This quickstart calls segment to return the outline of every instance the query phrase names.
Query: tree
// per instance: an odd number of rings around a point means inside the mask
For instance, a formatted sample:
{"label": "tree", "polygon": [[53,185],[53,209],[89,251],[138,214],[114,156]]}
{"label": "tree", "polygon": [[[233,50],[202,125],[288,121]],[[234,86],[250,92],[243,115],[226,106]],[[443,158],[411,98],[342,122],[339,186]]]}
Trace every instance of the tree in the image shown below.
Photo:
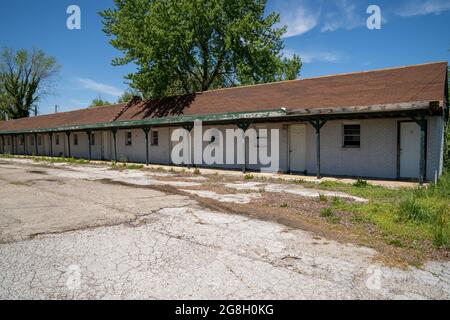
{"label": "tree", "polygon": [[210,89],[240,85],[270,82],[296,78],[300,72],[301,62],[300,57],[284,58],[281,53],[284,46],[281,38],[285,31],[285,27],[277,28],[273,26],[280,21],[279,15],[274,13],[265,14],[266,0],[115,0],[115,8],[106,10],[100,13],[103,18],[103,29],[113,46],[123,52],[123,56],[113,60],[113,65],[123,65],[134,62],[138,67],[137,72],[127,75],[131,88],[138,90],[147,98],[155,98],[172,95],[193,93]]}
{"label": "tree", "polygon": [[137,96],[140,97],[140,93],[135,90],[131,89],[127,90],[118,98],[118,103],[125,103],[129,102],[132,98]]}
{"label": "tree", "polygon": [[93,99],[89,107],[96,107],[100,106],[111,105],[111,103],[107,101],[102,99],[101,96],[97,96],[99,97]]}
{"label": "tree", "polygon": [[45,96],[49,94],[52,87],[52,81],[54,77],[59,71],[60,67],[57,63],[55,58],[48,56],[41,50],[35,49],[29,51],[24,49],[14,51],[13,49],[5,48],[0,53],[0,108],[7,112],[8,116],[12,119],[26,117],[30,117],[30,111],[36,107],[37,102]]}

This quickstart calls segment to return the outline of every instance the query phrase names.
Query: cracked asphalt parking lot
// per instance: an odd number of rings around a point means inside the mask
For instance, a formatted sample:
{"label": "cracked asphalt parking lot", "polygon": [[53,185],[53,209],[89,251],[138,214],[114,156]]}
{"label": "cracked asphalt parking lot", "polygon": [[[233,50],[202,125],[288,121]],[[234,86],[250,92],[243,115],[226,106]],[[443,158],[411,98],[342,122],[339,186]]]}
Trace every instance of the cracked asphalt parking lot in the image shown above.
{"label": "cracked asphalt parking lot", "polygon": [[250,217],[216,212],[205,208],[187,194],[171,194],[142,185],[143,179],[152,180],[151,172],[147,178],[130,175],[129,185],[124,184],[128,176],[120,171],[102,171],[110,179],[116,175],[122,183],[106,182],[98,172],[95,179],[85,179],[96,170],[94,166],[53,166],[0,159],[0,299],[250,299],[385,299],[446,299],[450,298],[450,263],[431,261],[421,268],[398,269],[385,266],[372,259],[377,253],[372,249],[334,242],[301,230],[289,228],[283,225]]}

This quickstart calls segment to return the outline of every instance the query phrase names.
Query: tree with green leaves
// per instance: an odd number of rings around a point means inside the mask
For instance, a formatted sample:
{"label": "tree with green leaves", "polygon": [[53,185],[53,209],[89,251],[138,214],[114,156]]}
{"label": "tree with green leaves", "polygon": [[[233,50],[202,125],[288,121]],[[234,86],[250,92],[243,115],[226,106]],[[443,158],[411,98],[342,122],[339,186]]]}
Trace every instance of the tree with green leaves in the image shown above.
{"label": "tree with green leaves", "polygon": [[99,97],[93,99],[89,107],[97,107],[102,106],[111,105],[111,103],[107,101],[102,99],[101,96],[97,96]]}
{"label": "tree with green leaves", "polygon": [[126,103],[133,99],[135,97],[140,97],[140,93],[135,90],[129,89],[130,90],[126,90],[118,99],[118,103]]}
{"label": "tree with green leaves", "polygon": [[23,49],[16,51],[9,48],[5,48],[0,53],[0,110],[3,110],[3,118],[6,111],[10,119],[22,118],[30,116],[30,112],[36,108],[36,104],[45,96],[49,94],[52,87],[52,81],[59,71],[60,67],[57,63],[55,58],[47,55],[41,50],[36,49],[28,50]]}
{"label": "tree with green leaves", "polygon": [[298,55],[291,58],[283,57],[282,51],[284,46],[281,36],[286,32],[286,27],[275,28],[281,17],[275,13],[265,14],[266,0],[115,0],[115,8],[102,11],[104,30],[114,47],[123,52],[123,56],[113,60],[113,65],[125,65],[132,62],[138,66],[137,72],[127,75],[131,87],[139,91],[147,98],[155,98],[172,95],[193,93],[218,88],[277,81],[296,78],[300,71],[302,64]]}

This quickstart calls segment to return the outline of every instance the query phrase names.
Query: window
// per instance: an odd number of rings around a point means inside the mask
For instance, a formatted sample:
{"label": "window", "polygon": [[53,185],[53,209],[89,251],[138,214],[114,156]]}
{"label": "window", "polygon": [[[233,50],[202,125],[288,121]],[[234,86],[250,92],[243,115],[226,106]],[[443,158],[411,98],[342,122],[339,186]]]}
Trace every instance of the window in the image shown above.
{"label": "window", "polygon": [[91,141],[90,141],[92,146],[96,145],[95,144],[95,134],[93,133],[91,133]]}
{"label": "window", "polygon": [[344,125],[343,142],[343,147],[348,148],[359,148],[360,146],[360,125],[358,124],[350,124],[348,125]]}
{"label": "window", "polygon": [[78,134],[75,134],[73,135],[74,145],[78,145]]}
{"label": "window", "polygon": [[42,144],[42,136],[38,136],[38,145],[41,146]]}
{"label": "window", "polygon": [[126,136],[125,145],[127,146],[131,146],[132,144],[132,132],[126,132]]}
{"label": "window", "polygon": [[152,131],[151,138],[151,145],[154,146],[158,146],[159,142],[159,132],[157,131]]}
{"label": "window", "polygon": [[56,135],[55,142],[56,145],[59,145],[60,143],[59,135],[60,134]]}
{"label": "window", "polygon": [[35,140],[33,136],[31,136],[29,137],[30,143],[31,144],[29,145],[34,146],[34,141],[35,143],[34,139]]}

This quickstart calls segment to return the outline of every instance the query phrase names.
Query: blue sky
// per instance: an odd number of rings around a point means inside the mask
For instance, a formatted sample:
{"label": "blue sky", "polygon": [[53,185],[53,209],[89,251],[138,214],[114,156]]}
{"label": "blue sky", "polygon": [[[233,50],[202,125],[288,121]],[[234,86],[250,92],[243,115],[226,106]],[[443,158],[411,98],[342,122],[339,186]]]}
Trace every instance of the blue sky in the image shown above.
{"label": "blue sky", "polygon": [[[450,57],[450,0],[398,0],[394,1],[336,0],[268,0],[268,10],[280,12],[282,21],[288,28],[285,38],[285,55],[297,53],[302,57],[304,64],[300,77],[308,77],[422,63],[434,61],[448,61]],[[101,20],[97,13],[113,5],[113,0],[94,1],[90,0],[41,0],[37,1],[15,0],[0,3],[0,45],[16,48],[41,48],[48,54],[56,57],[62,68],[60,75],[55,81],[54,94],[39,103],[39,114],[53,113],[55,103],[59,105],[60,112],[86,107],[92,99],[100,95],[103,99],[113,102],[127,87],[123,76],[134,70],[133,66],[113,67],[109,62],[120,53],[108,44],[108,40],[101,30]],[[380,6],[383,20],[381,30],[370,30],[366,27],[367,7],[372,4]],[[67,30],[66,25],[66,8],[73,3],[81,7],[81,30]]]}

